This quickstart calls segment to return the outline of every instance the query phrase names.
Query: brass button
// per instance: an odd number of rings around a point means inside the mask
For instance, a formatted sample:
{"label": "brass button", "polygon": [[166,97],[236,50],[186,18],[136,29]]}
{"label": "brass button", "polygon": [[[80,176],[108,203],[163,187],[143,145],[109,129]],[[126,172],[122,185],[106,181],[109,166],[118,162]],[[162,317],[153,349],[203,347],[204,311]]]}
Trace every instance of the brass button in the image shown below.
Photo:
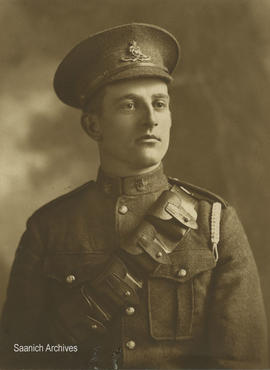
{"label": "brass button", "polygon": [[127,307],[125,311],[127,315],[131,316],[132,315],[135,313],[135,308],[133,307]]}
{"label": "brass button", "polygon": [[131,350],[133,350],[135,348],[136,344],[133,340],[131,340],[126,343],[126,347]]}
{"label": "brass button", "polygon": [[141,178],[139,179],[137,179],[136,182],[136,189],[139,191],[144,191],[146,189],[147,181],[145,179]]}
{"label": "brass button", "polygon": [[121,205],[123,206],[120,206],[118,210],[120,214],[124,214],[123,215],[127,213],[128,211],[128,207],[125,205]]}
{"label": "brass button", "polygon": [[159,251],[156,255],[157,259],[158,258],[162,257],[162,252]]}
{"label": "brass button", "polygon": [[66,282],[70,284],[74,282],[76,279],[74,275],[68,275],[66,278]]}
{"label": "brass button", "polygon": [[125,290],[125,296],[131,296],[131,292],[127,290],[126,292]]}
{"label": "brass button", "polygon": [[95,330],[96,329],[99,327],[95,324],[93,324],[92,323],[91,328]]}
{"label": "brass button", "polygon": [[184,277],[188,274],[187,273],[186,269],[183,269],[183,268],[179,270],[177,274],[179,277]]}

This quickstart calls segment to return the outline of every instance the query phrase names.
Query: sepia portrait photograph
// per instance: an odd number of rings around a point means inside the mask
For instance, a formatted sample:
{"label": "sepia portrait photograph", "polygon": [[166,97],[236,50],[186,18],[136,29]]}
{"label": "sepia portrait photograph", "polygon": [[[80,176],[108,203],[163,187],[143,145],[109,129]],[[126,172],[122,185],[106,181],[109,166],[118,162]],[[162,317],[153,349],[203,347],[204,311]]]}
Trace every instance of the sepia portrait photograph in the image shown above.
{"label": "sepia portrait photograph", "polygon": [[270,289],[270,121],[270,0],[0,0],[1,75],[0,96],[0,240],[0,370],[19,369],[43,370],[198,369],[269,369]]}

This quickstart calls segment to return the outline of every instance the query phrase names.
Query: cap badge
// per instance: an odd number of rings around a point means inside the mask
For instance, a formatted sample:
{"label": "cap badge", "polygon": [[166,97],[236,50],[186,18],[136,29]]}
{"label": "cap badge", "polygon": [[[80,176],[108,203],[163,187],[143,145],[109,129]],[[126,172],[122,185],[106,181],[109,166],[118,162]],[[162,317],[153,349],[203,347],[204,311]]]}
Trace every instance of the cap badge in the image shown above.
{"label": "cap badge", "polygon": [[138,46],[136,41],[133,40],[128,43],[127,54],[127,56],[125,57],[121,57],[121,59],[120,60],[124,62],[143,62],[150,61],[151,59],[151,57],[144,55],[141,51],[140,47]]}

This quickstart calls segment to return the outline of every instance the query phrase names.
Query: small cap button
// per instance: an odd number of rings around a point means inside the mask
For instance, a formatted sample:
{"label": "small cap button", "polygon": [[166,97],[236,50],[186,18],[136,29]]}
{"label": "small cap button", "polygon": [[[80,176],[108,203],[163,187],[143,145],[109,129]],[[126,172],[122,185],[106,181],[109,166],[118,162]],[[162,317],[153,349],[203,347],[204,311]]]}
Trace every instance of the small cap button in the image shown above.
{"label": "small cap button", "polygon": [[126,343],[126,347],[131,350],[133,350],[135,348],[136,344],[133,340],[131,340]]}
{"label": "small cap button", "polygon": [[185,217],[183,218],[184,222],[188,222],[189,220],[189,218],[187,217]]}
{"label": "small cap button", "polygon": [[74,275],[68,275],[66,278],[66,282],[70,284],[74,282],[76,279]]}
{"label": "small cap button", "polygon": [[161,258],[162,256],[162,252],[158,251],[160,252],[157,252],[156,256],[157,258]]}
{"label": "small cap button", "polygon": [[127,290],[126,292],[125,290],[125,296],[127,296],[127,297],[131,296],[131,292]]}
{"label": "small cap button", "polygon": [[183,268],[179,270],[177,274],[179,277],[184,277],[188,274],[187,273],[186,269],[183,269]]}
{"label": "small cap button", "polygon": [[118,210],[120,214],[124,214],[123,215],[127,213],[128,211],[128,207],[125,205],[121,205],[123,206],[120,206]]}
{"label": "small cap button", "polygon": [[127,315],[131,316],[132,315],[135,313],[135,308],[133,307],[127,307],[125,311]]}
{"label": "small cap button", "polygon": [[99,327],[95,324],[93,324],[92,323],[91,328],[95,330],[96,329]]}

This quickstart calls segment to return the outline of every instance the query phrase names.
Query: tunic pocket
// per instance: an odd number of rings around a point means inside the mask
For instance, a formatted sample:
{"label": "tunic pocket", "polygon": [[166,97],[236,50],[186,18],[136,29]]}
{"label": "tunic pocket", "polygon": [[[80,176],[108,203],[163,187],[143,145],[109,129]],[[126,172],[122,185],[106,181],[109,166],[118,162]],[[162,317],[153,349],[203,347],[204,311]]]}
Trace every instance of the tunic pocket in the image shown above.
{"label": "tunic pocket", "polygon": [[194,288],[194,279],[199,278],[201,274],[215,267],[215,260],[210,250],[202,249],[193,249],[174,252],[170,255],[172,261],[172,265],[160,265],[150,278],[148,284],[148,299],[150,334],[155,340],[182,340],[192,338],[192,327],[196,301],[196,292]]}

